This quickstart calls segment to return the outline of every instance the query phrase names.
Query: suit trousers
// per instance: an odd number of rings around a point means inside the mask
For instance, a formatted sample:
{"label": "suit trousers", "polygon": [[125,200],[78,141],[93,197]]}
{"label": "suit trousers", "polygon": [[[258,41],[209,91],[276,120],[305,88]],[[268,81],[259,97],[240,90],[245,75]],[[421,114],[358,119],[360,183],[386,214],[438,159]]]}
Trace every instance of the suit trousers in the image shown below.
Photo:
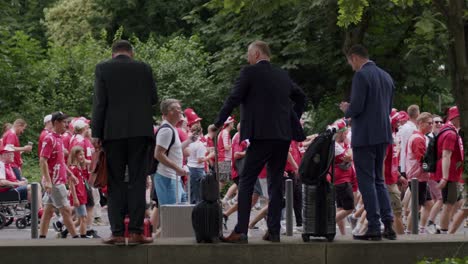
{"label": "suit trousers", "polygon": [[290,141],[282,140],[252,140],[247,150],[245,159],[244,168],[239,177],[238,206],[238,222],[234,230],[237,233],[247,234],[251,208],[252,197],[254,186],[261,171],[266,163],[268,184],[269,204],[267,223],[269,231],[273,234],[280,234],[280,228],[281,212],[283,205],[283,183],[284,171],[290,145]]}
{"label": "suit trousers", "polygon": [[375,145],[360,147],[353,147],[353,155],[359,189],[362,195],[365,209],[367,213],[368,227],[368,232],[380,232],[380,219],[384,223],[388,223],[393,222],[393,215],[390,201],[383,175],[383,165],[385,153],[387,148],[387,144],[379,144]]}
{"label": "suit trousers", "polygon": [[[136,137],[132,138],[104,141],[103,146],[107,157],[108,177],[108,215],[112,233],[115,236],[123,236],[125,230],[124,219],[127,214],[130,220],[128,228],[129,233],[141,234],[143,231],[143,225],[145,213],[146,202],[145,198],[146,188],[146,180],[145,169],[147,166],[147,157],[150,145],[151,138],[147,137]],[[128,171],[128,176],[125,175]]]}

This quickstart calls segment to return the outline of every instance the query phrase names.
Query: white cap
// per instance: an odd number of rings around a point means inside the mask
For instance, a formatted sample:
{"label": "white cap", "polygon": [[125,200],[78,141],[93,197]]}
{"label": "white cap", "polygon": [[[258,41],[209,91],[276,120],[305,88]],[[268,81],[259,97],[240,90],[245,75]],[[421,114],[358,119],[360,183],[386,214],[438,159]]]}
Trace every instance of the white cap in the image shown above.
{"label": "white cap", "polygon": [[89,125],[84,121],[85,120],[79,119],[74,122],[73,123],[73,127],[76,129],[82,129],[86,127],[87,126]]}
{"label": "white cap", "polygon": [[44,123],[44,124],[51,121],[52,117],[52,115],[50,114],[45,116],[43,121]]}

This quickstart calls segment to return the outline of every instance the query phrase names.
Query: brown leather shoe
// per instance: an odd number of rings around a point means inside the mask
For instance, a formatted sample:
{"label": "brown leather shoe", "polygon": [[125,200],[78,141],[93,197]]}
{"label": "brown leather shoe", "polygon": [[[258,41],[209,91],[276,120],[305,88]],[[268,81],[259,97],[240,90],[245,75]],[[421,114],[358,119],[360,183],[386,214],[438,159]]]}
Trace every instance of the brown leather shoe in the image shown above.
{"label": "brown leather shoe", "polygon": [[115,245],[125,245],[125,238],[122,236],[116,236],[112,235],[108,238],[103,238],[102,241],[104,244]]}
{"label": "brown leather shoe", "polygon": [[132,245],[145,244],[151,243],[153,242],[153,238],[146,237],[142,234],[137,234],[131,233],[128,240],[128,245]]}
{"label": "brown leather shoe", "polygon": [[245,244],[249,243],[248,242],[248,240],[247,235],[240,233],[242,234],[239,234],[234,231],[232,231],[232,233],[227,237],[221,237],[221,241],[227,243]]}

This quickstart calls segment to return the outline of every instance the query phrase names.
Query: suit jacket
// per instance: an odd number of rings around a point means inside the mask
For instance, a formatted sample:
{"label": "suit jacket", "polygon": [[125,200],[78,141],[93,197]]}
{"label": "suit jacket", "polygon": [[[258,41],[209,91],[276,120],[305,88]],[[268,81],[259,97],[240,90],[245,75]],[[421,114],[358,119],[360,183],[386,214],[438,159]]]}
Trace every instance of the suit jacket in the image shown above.
{"label": "suit jacket", "polygon": [[392,107],[393,96],[395,87],[391,76],[386,72],[378,67],[374,62],[370,61],[364,65],[360,70],[356,72],[353,79],[350,105],[344,116],[352,119],[352,136],[351,143],[353,147],[357,147],[368,146],[392,142],[392,136],[390,118],[389,118]]}
{"label": "suit jacket", "polygon": [[129,57],[124,55],[120,55],[112,59],[99,63],[95,69],[95,77],[92,122],[92,133],[94,137],[104,140],[109,140],[122,139],[136,137],[153,137],[153,110],[152,106],[157,103],[157,93],[151,67],[145,63],[136,61]]}
{"label": "suit jacket", "polygon": [[241,70],[240,75],[236,82],[230,94],[219,113],[218,117],[214,124],[220,128],[236,106],[240,105],[241,115],[241,130],[240,132],[241,140],[247,139],[254,140],[289,140],[304,141],[304,134],[299,119],[303,112],[306,105],[306,97],[300,87],[293,83],[285,70],[272,66],[268,61],[261,61],[256,64],[247,66]]}

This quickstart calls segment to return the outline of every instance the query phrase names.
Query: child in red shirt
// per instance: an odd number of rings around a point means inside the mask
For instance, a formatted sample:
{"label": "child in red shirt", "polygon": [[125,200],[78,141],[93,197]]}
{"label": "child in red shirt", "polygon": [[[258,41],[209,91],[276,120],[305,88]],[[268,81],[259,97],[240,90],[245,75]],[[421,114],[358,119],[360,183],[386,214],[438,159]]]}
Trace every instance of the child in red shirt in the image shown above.
{"label": "child in red shirt", "polygon": [[69,199],[71,204],[74,208],[76,217],[78,221],[79,226],[80,238],[86,238],[87,216],[86,204],[87,202],[87,195],[85,183],[86,179],[85,178],[87,174],[87,168],[85,160],[85,154],[83,148],[79,146],[74,146],[71,150],[69,154],[69,160],[68,165],[73,174],[78,180],[76,184],[72,181],[69,182],[70,191],[70,195]]}

